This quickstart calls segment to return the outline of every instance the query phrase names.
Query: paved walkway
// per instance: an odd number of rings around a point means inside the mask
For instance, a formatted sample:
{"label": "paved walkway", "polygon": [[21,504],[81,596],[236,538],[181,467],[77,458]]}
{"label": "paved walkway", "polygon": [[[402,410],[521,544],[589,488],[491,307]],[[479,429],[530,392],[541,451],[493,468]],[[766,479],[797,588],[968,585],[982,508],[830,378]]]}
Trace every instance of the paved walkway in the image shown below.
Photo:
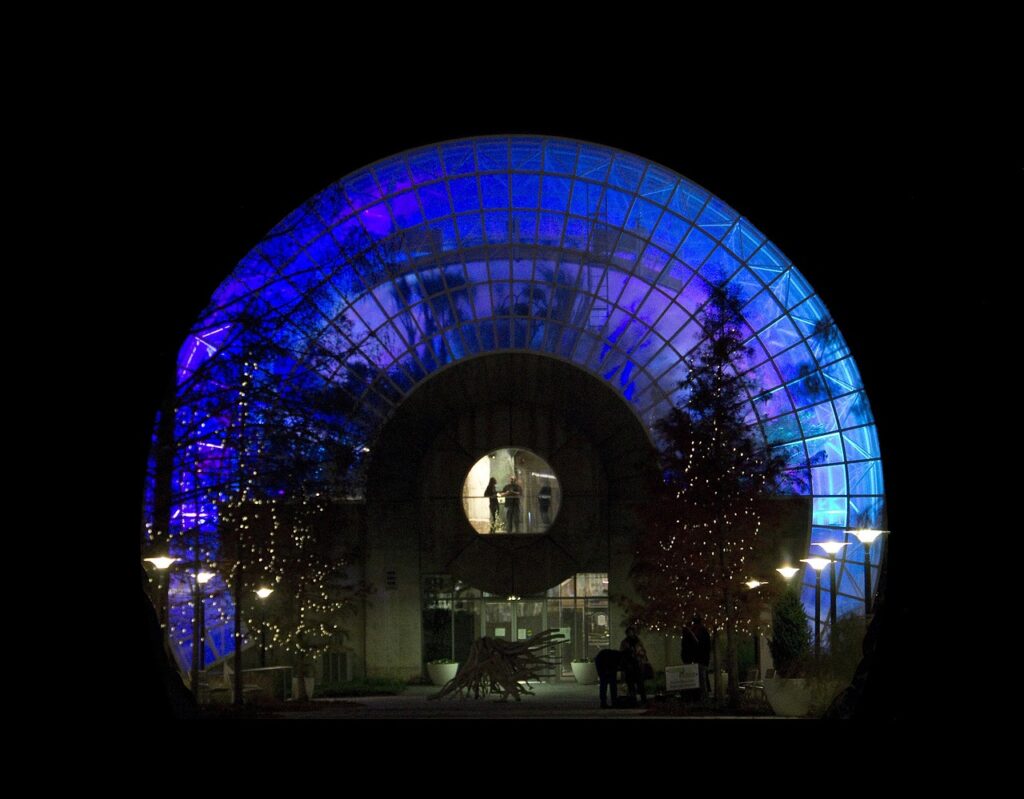
{"label": "paved walkway", "polygon": [[[315,700],[314,704],[323,708],[290,712],[285,708],[276,710],[275,715],[282,718],[311,719],[353,718],[378,720],[387,719],[621,719],[667,718],[663,715],[648,713],[648,708],[629,708],[601,709],[599,705],[598,685],[582,686],[572,683],[534,684],[534,696],[524,696],[521,702],[511,700],[502,702],[494,698],[479,699],[454,697],[437,700],[428,699],[439,689],[432,686],[411,686],[399,696]],[[717,714],[708,716],[690,715],[681,718],[724,718]]]}

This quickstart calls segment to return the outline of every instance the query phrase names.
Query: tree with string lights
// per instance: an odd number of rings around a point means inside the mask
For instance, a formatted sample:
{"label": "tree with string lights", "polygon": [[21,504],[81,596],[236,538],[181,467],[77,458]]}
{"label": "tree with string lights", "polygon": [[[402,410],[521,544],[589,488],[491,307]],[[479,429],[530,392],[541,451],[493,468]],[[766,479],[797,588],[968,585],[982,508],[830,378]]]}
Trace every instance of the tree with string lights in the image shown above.
{"label": "tree with string lights", "polygon": [[796,476],[787,469],[787,459],[759,438],[747,415],[751,401],[761,390],[744,372],[744,363],[752,351],[745,344],[739,299],[723,289],[714,289],[699,318],[707,338],[685,361],[689,371],[679,385],[681,401],[656,427],[661,441],[662,480],[652,489],[653,499],[643,510],[644,530],[638,540],[632,575],[639,599],[625,601],[632,620],[654,631],[676,632],[698,613],[711,631],[725,633],[730,702],[738,702],[737,636],[755,631],[758,613],[742,583],[751,577],[746,567],[758,543],[758,533],[767,510],[767,500]]}

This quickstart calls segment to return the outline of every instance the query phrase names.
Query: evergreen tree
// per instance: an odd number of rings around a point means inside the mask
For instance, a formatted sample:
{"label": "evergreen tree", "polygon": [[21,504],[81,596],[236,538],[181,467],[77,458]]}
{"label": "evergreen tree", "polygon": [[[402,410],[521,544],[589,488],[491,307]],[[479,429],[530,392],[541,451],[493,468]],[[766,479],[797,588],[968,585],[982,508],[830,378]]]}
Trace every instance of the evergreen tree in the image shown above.
{"label": "evergreen tree", "polygon": [[653,501],[644,507],[645,531],[640,535],[632,574],[640,599],[626,604],[635,621],[654,630],[677,631],[695,614],[702,615],[710,631],[725,631],[730,700],[738,701],[736,636],[754,630],[757,612],[743,589],[743,582],[751,577],[745,566],[756,545],[768,498],[787,482],[786,458],[769,448],[747,416],[751,401],[761,390],[743,371],[751,350],[743,344],[745,326],[736,296],[716,288],[699,316],[706,339],[685,361],[689,371],[680,384],[681,403],[656,425],[662,444],[662,482],[653,489]]}

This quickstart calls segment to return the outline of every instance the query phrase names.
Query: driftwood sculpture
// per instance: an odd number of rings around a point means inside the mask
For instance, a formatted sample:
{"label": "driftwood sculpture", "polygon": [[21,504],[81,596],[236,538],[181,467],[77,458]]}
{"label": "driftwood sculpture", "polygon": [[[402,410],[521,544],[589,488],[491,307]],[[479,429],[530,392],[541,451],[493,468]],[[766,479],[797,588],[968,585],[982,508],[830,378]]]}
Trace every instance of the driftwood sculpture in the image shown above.
{"label": "driftwood sculpture", "polygon": [[534,694],[525,681],[536,680],[549,673],[553,667],[553,662],[541,653],[562,641],[563,635],[558,630],[548,629],[524,641],[508,641],[484,637],[474,642],[467,659],[454,678],[444,685],[440,691],[429,698],[436,699],[457,694],[467,698],[470,692],[477,698],[493,693],[502,693],[501,701],[506,701],[510,695],[520,702],[522,694]]}

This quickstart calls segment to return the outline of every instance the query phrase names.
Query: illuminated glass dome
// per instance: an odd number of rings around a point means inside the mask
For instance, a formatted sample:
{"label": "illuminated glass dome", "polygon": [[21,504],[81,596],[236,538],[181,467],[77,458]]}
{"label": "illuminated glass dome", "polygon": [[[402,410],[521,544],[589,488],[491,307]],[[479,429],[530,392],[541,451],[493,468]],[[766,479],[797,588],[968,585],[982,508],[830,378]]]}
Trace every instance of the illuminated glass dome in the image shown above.
{"label": "illuminated glass dome", "polygon": [[[460,140],[411,150],[350,174],[305,203],[274,228],[221,285],[180,351],[178,428],[200,429],[206,439],[184,445],[175,462],[175,485],[191,498],[172,509],[172,546],[198,528],[216,535],[216,507],[202,491],[228,460],[217,432],[222,421],[189,398],[202,392],[203,366],[237,344],[232,335],[241,314],[258,314],[286,356],[260,367],[269,373],[332,386],[348,407],[338,432],[369,452],[382,425],[419,383],[454,362],[497,351],[527,351],[566,361],[597,376],[619,393],[648,431],[670,408],[686,369],[683,357],[701,343],[704,333],[695,318],[714,286],[729,286],[742,297],[748,343],[755,353],[743,367],[761,388],[746,417],[760,438],[792,452],[792,462],[809,472],[813,541],[840,538],[851,524],[879,524],[884,486],[876,431],[857,367],[824,304],[802,274],[750,222],[712,194],[663,166],[607,147],[565,139],[513,136]],[[839,610],[862,610],[862,549],[850,545],[839,575]]]}

